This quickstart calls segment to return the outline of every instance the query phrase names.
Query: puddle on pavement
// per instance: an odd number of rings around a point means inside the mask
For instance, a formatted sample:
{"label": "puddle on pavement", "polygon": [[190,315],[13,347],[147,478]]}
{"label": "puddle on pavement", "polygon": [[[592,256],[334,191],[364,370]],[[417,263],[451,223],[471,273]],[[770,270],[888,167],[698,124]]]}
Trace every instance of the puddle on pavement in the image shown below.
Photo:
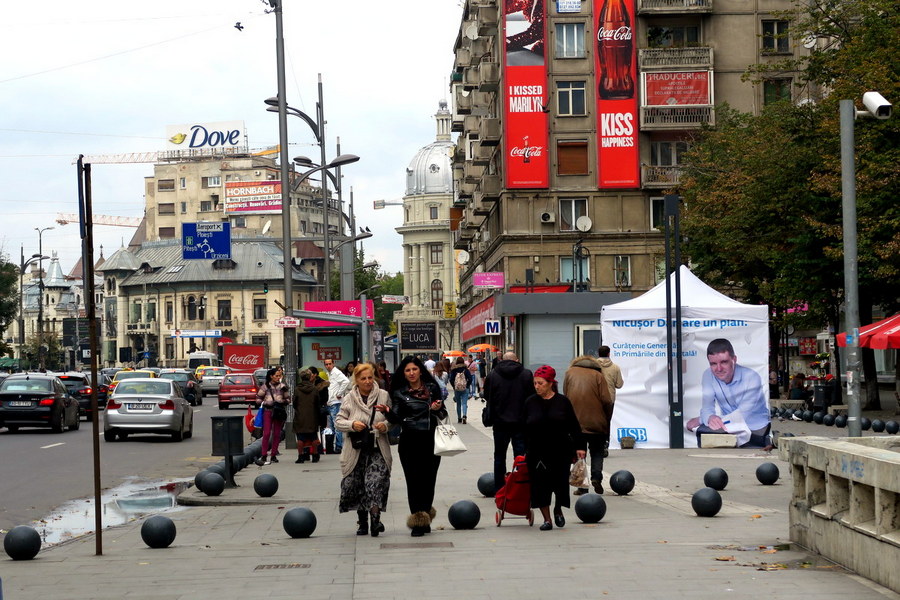
{"label": "puddle on pavement", "polygon": [[[169,512],[180,509],[175,500],[178,494],[194,484],[192,480],[167,481],[142,481],[132,480],[122,485],[101,492],[101,516],[103,529],[121,525],[154,513]],[[42,519],[31,524],[40,534],[43,546],[55,545],[94,532],[95,524],[94,497],[90,497],[67,502]]]}

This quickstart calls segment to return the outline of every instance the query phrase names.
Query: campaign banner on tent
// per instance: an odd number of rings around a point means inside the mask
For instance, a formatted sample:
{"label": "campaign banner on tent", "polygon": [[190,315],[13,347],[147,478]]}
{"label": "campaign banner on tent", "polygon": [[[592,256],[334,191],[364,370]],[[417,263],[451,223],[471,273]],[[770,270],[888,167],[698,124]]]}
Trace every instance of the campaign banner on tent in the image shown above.
{"label": "campaign banner on tent", "polygon": [[[697,431],[720,429],[735,434],[737,445],[761,440],[750,435],[765,434],[770,422],[768,402],[768,307],[742,304],[712,289],[697,278],[685,267],[681,268],[681,291],[684,447],[698,447]],[[636,448],[670,448],[667,358],[665,281],[636,299],[601,308],[602,343],[612,348],[610,357],[622,370],[624,386],[618,390],[611,427],[610,447],[620,447],[619,440],[626,435],[636,438]],[[672,296],[674,302],[674,276],[670,276]]]}

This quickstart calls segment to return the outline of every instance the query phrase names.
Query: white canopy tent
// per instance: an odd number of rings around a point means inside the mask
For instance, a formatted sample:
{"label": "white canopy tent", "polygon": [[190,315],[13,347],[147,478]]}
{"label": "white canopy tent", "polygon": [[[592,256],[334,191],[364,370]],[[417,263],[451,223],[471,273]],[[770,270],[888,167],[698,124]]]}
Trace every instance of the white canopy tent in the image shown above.
{"label": "white canopy tent", "polygon": [[[611,429],[610,447],[619,447],[619,439],[626,435],[636,438],[638,448],[670,448],[668,386],[666,355],[666,282],[662,282],[637,298],[601,308],[602,343],[612,348],[610,357],[623,371],[624,387],[618,390]],[[703,283],[685,266],[681,266],[681,305],[683,352],[684,423],[700,415],[703,373],[710,369],[706,354],[708,345],[712,340],[724,338],[731,342],[738,364],[759,374],[763,394],[768,397],[768,307],[764,305],[748,305],[729,298]],[[695,434],[684,429],[684,447],[697,447]],[[669,278],[674,320],[675,278],[674,272]]]}

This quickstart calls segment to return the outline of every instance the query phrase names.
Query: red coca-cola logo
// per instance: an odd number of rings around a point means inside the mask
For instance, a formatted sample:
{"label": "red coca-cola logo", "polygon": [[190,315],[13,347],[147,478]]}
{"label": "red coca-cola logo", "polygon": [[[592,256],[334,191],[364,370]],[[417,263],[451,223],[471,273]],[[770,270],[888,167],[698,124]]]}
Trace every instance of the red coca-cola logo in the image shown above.
{"label": "red coca-cola logo", "polygon": [[513,147],[510,151],[510,156],[515,157],[522,157],[526,158],[535,157],[539,157],[543,155],[543,146],[528,146],[526,147]]}
{"label": "red coca-cola logo", "polygon": [[616,29],[611,29],[601,28],[598,33],[598,40],[602,41],[604,40],[627,41],[632,39],[632,28],[629,26],[621,26]]}
{"label": "red coca-cola logo", "polygon": [[244,356],[232,356],[230,359],[230,365],[247,365],[251,366],[255,365],[259,363],[259,357],[252,355],[248,355]]}
{"label": "red coca-cola logo", "polygon": [[264,347],[237,347],[226,345],[224,363],[228,366],[238,370],[248,370],[260,368],[264,367],[264,357],[265,351]]}

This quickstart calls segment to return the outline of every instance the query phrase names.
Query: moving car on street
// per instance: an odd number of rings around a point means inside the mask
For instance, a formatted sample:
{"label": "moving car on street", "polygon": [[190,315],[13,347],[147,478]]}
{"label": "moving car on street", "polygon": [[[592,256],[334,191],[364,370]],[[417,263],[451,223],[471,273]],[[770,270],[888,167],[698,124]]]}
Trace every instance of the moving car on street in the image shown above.
{"label": "moving car on street", "polygon": [[151,371],[143,370],[123,370],[116,373],[109,385],[109,393],[112,394],[119,382],[129,379],[138,378],[153,378],[157,377],[157,374]]}
{"label": "moving car on street", "polygon": [[131,433],[148,433],[170,435],[173,441],[179,442],[192,436],[193,424],[193,409],[182,394],[180,385],[172,380],[157,378],[139,378],[122,381],[110,397],[104,415],[104,440],[109,442],[126,439]]}
{"label": "moving car on street", "polygon": [[[68,372],[56,374],[65,386],[70,394],[77,400],[80,408],[80,415],[83,415],[90,419],[91,413],[91,396],[93,388],[90,372]],[[98,378],[101,383],[97,387],[97,402],[98,410],[104,410],[108,399],[108,388],[109,378],[98,372]]]}
{"label": "moving car on street", "polygon": [[219,409],[225,409],[229,408],[231,404],[238,403],[250,405],[254,405],[256,400],[256,395],[259,387],[254,376],[248,373],[242,373],[238,374],[230,374],[225,376],[220,385],[218,391],[218,405]]}
{"label": "moving car on street", "polygon": [[208,366],[206,367],[201,367],[197,369],[197,374],[201,384],[201,388],[204,394],[216,394],[220,384],[226,375],[232,371],[227,367],[220,367]]}
{"label": "moving car on street", "polygon": [[181,386],[184,397],[193,406],[202,405],[202,390],[200,384],[193,371],[186,369],[164,368],[159,373],[159,378],[168,379],[176,382]]}
{"label": "moving car on street", "polygon": [[54,375],[31,373],[20,373],[9,376],[0,383],[0,427],[6,427],[9,432],[15,432],[21,427],[49,427],[54,433],[60,433],[66,430],[76,430],[80,428],[79,407],[78,401],[70,395],[60,379]]}

